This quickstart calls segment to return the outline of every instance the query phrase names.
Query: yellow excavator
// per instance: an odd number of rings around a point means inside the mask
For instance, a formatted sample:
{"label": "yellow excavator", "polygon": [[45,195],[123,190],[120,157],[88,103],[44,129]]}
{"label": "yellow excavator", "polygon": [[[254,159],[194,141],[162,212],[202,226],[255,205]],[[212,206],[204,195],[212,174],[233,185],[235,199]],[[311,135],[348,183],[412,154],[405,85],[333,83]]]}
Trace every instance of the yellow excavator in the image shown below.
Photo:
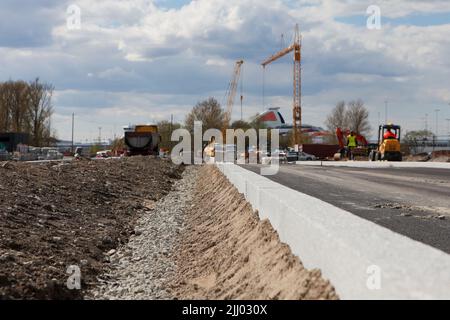
{"label": "yellow excavator", "polygon": [[386,125],[380,125],[379,129],[378,138],[378,144],[377,148],[371,151],[369,155],[369,161],[395,161],[399,162],[402,161],[401,144],[401,127],[397,125],[388,124]]}

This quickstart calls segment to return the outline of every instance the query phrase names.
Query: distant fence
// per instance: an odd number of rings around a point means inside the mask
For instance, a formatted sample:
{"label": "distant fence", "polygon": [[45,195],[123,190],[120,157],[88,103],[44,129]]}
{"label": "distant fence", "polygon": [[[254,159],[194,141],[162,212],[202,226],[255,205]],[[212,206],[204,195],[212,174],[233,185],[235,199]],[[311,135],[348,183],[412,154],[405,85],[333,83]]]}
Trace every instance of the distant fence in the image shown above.
{"label": "distant fence", "polygon": [[423,153],[427,153],[437,151],[450,151],[450,140],[446,139],[448,140],[417,140],[413,141],[403,142],[407,147],[409,147],[411,153],[414,154]]}

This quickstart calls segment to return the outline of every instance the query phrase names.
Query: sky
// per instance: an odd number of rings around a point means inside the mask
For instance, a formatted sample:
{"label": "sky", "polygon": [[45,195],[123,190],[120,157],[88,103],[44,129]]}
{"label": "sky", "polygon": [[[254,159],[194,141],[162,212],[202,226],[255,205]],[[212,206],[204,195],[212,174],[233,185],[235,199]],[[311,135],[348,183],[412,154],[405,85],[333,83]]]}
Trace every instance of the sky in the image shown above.
{"label": "sky", "polygon": [[[202,0],[191,1],[176,0],[2,0],[0,4],[0,81],[38,78],[55,86],[53,103],[55,111],[52,120],[52,128],[60,139],[71,139],[71,115],[75,112],[75,140],[82,141],[97,139],[101,131],[102,139],[120,136],[125,125],[170,120],[172,114],[176,122],[183,122],[186,115],[196,103],[211,96],[225,104],[225,95],[236,60],[243,59],[243,114],[246,119],[270,107],[279,107],[288,122],[292,122],[292,56],[287,56],[268,66],[264,74],[260,62],[282,48],[281,34],[287,45],[291,42],[295,24],[299,23],[302,35],[302,102],[304,123],[323,126],[327,115],[340,100],[363,99],[370,112],[370,121],[373,128],[385,120],[385,100],[388,107],[387,121],[399,124],[406,130],[424,129],[427,121],[429,129],[436,130],[436,118],[439,135],[447,135],[450,116],[450,1],[444,0]],[[368,8],[375,5],[380,9],[380,29],[367,28]],[[232,119],[240,119],[240,107],[237,98]],[[76,18],[74,8],[79,8],[80,19]]]}

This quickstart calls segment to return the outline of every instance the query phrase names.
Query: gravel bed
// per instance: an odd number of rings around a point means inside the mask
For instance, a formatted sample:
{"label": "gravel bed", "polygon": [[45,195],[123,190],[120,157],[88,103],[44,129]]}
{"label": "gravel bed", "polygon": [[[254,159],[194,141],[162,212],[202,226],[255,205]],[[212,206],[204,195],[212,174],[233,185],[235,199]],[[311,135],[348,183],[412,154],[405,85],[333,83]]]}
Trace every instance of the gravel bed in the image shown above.
{"label": "gravel bed", "polygon": [[152,209],[137,221],[135,232],[128,244],[118,249],[110,251],[111,270],[99,279],[100,285],[89,293],[86,298],[91,299],[107,300],[111,299],[116,300],[173,299],[171,292],[166,285],[175,274],[176,265],[173,256],[178,242],[179,236],[185,226],[185,219],[184,214],[192,199],[198,169],[194,166],[186,168],[183,174],[183,179],[176,181],[171,192],[158,202],[146,205]]}

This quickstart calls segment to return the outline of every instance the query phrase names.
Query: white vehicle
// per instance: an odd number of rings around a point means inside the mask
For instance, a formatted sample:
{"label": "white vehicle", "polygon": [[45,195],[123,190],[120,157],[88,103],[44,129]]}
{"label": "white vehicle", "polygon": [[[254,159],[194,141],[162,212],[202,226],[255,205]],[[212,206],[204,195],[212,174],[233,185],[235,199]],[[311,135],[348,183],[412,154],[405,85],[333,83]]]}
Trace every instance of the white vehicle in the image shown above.
{"label": "white vehicle", "polygon": [[317,157],[313,155],[303,152],[299,152],[298,157],[298,161],[316,161],[317,159]]}

